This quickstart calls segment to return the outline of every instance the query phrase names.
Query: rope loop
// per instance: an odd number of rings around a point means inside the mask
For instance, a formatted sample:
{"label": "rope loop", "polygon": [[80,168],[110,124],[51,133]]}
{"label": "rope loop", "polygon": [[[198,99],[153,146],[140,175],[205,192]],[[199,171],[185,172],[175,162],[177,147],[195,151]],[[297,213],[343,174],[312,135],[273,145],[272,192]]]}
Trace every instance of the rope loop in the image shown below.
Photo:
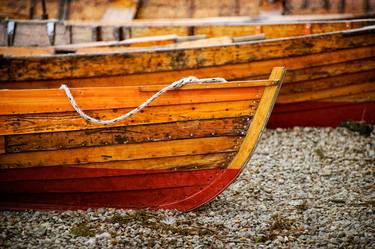
{"label": "rope loop", "polygon": [[190,77],[183,78],[170,84],[153,95],[147,100],[136,108],[127,113],[113,119],[109,120],[102,120],[94,118],[90,116],[81,110],[72,95],[70,90],[68,86],[64,84],[61,85],[59,89],[64,90],[67,97],[70,103],[74,109],[80,116],[82,118],[91,123],[99,124],[104,125],[108,125],[116,123],[121,121],[137,113],[150,104],[154,100],[164,93],[168,91],[173,89],[177,89],[189,83],[195,82],[200,83],[224,82],[228,82],[222,78],[204,78],[200,79],[193,76],[188,76]]}

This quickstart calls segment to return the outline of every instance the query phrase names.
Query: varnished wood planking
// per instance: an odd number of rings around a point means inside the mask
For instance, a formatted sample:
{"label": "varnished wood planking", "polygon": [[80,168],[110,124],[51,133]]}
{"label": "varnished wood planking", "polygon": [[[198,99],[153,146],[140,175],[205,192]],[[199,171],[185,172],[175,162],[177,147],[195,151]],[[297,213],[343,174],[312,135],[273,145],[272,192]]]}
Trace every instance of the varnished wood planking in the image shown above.
{"label": "varnished wood planking", "polygon": [[246,164],[251,157],[259,140],[271,114],[274,105],[279,91],[282,85],[286,73],[286,69],[282,67],[278,67],[273,69],[269,78],[271,80],[276,81],[279,83],[276,85],[266,87],[263,95],[250,126],[248,131],[238,152],[234,158],[228,166],[228,169],[243,169]]}
{"label": "varnished wood planking", "polygon": [[20,168],[3,168],[0,172],[0,182],[9,182],[23,180],[40,180],[63,179],[85,178],[113,176],[140,175],[146,174],[143,172],[138,172],[137,169],[150,170],[156,171],[157,170],[183,170],[190,171],[193,169],[203,169],[218,168],[223,169],[233,157],[236,152],[223,152],[221,153],[214,153],[203,155],[195,155],[157,158],[133,160],[131,161],[119,161],[71,165],[68,167],[64,167],[63,171],[56,173],[56,167],[38,167]]}
{"label": "varnished wood planking", "polygon": [[[44,113],[74,111],[64,91],[59,89],[43,89],[41,90],[0,90],[0,115],[38,113]],[[228,101],[233,101],[257,99],[261,97],[263,91],[263,87],[242,88],[235,88],[236,83],[224,83],[233,87],[225,89],[215,89],[215,84],[206,83],[196,87],[199,89],[194,90],[194,85],[198,84],[192,84],[186,87],[193,88],[192,90],[180,91],[170,91],[153,101],[149,106],[158,106],[182,104],[204,103]],[[137,107],[152,96],[156,92],[151,92],[139,91],[138,87],[107,87],[105,88],[86,88],[72,89],[72,93],[77,103],[82,110],[92,110]],[[246,86],[252,84],[242,83]]]}
{"label": "varnished wood planking", "polygon": [[[57,22],[55,28],[55,45],[66,45],[71,43],[84,42],[89,42],[93,41],[93,30],[99,28],[102,41],[110,41],[119,40],[119,35],[117,30],[121,29],[123,34],[122,39],[127,38],[145,37],[150,36],[175,34],[180,35],[204,34],[209,37],[226,36],[239,36],[259,34],[261,32],[265,33],[267,39],[271,38],[295,36],[307,34],[306,30],[311,34],[344,30],[351,28],[358,28],[374,24],[374,19],[338,21],[304,21],[301,23],[288,22],[284,23],[245,23],[242,21],[226,21],[221,20],[209,21],[206,19],[184,19],[186,20],[146,21],[142,21],[119,23],[111,25],[107,24],[101,25],[97,23],[67,23]],[[35,45],[41,46],[49,45],[46,32],[47,28],[47,21],[40,21],[34,20],[27,23],[24,21],[16,20],[16,26],[28,26],[29,28],[26,33],[20,34],[15,29],[15,36],[23,36],[17,39],[23,42],[26,46]],[[0,43],[4,46],[7,42],[0,32]],[[6,28],[6,22],[0,22],[0,30]],[[30,30],[34,31],[31,36]],[[34,25],[36,29],[33,29]]]}
{"label": "varnished wood planking", "polygon": [[375,85],[372,81],[371,83],[359,84],[333,88],[323,90],[297,93],[282,95],[279,96],[277,102],[283,104],[317,100],[326,99],[333,98],[331,97],[348,96],[358,94],[375,91]]}
{"label": "varnished wood planking", "polygon": [[[301,23],[291,23],[293,22],[285,23],[246,23],[223,25],[224,24],[196,25],[194,27],[194,35],[204,34],[208,37],[229,36],[235,37],[236,36],[253,35],[261,33],[264,33],[267,39],[274,38],[287,37],[301,35],[306,35],[306,27],[309,26],[311,34],[339,31],[348,29],[348,24],[353,28],[361,28],[361,27],[374,24],[374,20],[370,20],[328,21],[324,22],[318,21],[305,21]],[[159,27],[159,31],[163,29],[163,27]],[[157,27],[153,28],[157,30]]]}
{"label": "varnished wood planking", "polygon": [[165,141],[178,139],[197,138],[216,136],[243,136],[246,132],[250,122],[246,118],[242,117],[240,118],[233,118],[209,120],[199,120],[160,124],[118,127],[112,128],[103,128],[83,131],[61,132],[49,133],[29,134],[6,136],[6,149],[7,153],[34,151],[53,150],[84,147],[124,144],[141,143],[149,141]]}
{"label": "varnished wood planking", "polygon": [[[125,51],[122,49],[132,48],[147,47],[167,45],[176,43],[178,40],[178,36],[174,35],[166,35],[162,36],[153,36],[138,38],[132,38],[121,41],[99,42],[90,42],[73,44],[57,46],[53,48],[54,50],[49,54],[54,54],[54,52],[58,52],[87,53],[108,52]],[[45,52],[42,49],[41,52]],[[33,48],[28,48],[31,50]]]}
{"label": "varnished wood planking", "polygon": [[27,167],[52,166],[83,164],[98,162],[103,162],[127,160],[134,160],[152,158],[157,158],[190,155],[198,155],[225,152],[232,152],[237,150],[241,142],[241,138],[231,137],[209,137],[202,138],[178,140],[155,142],[150,142],[138,144],[113,145],[109,146],[90,147],[52,151],[44,151],[4,154],[0,154],[0,165],[4,168]]}
{"label": "varnished wood planking", "polygon": [[[375,102],[375,91],[367,91],[363,93],[353,94],[346,96],[333,97],[328,99],[324,99],[321,101],[328,102],[335,102],[354,103],[371,102]],[[375,115],[374,111],[371,115]],[[367,113],[370,114],[371,114],[371,113]]]}
{"label": "varnished wood planking", "polygon": [[4,136],[0,136],[0,154],[2,154],[6,152],[6,149],[5,146],[6,148],[5,143],[5,138]]}
{"label": "varnished wood planking", "polygon": [[179,26],[180,27],[170,26],[166,26],[162,28],[156,27],[129,27],[131,37],[135,38],[140,37],[144,37],[160,35],[174,34],[180,36],[184,36],[191,35],[189,32],[189,27]]}
{"label": "varnished wood planking", "polygon": [[[193,84],[195,83],[185,85],[177,90],[181,90],[212,89],[233,88],[243,88],[261,86],[267,86],[275,84],[273,81],[267,80],[254,80],[252,81],[242,81],[220,82],[211,82],[207,84],[203,84],[201,83]],[[168,85],[155,85],[151,84],[149,85],[139,86],[139,91],[150,91],[155,92],[160,90],[167,86]]]}
{"label": "varnished wood planking", "polygon": [[0,80],[4,81],[15,80],[57,79],[75,77],[87,77],[142,73],[173,70],[191,69],[201,67],[217,66],[234,63],[242,63],[252,61],[264,60],[334,51],[338,49],[353,48],[361,46],[366,46],[375,44],[375,33],[370,30],[359,30],[348,33],[337,32],[301,37],[295,37],[284,39],[279,39],[254,42],[247,44],[223,46],[181,50],[163,50],[152,52],[131,52],[119,54],[87,55],[71,55],[54,57],[54,56],[43,58],[19,58],[3,57],[0,71]]}
{"label": "varnished wood planking", "polygon": [[[112,14],[117,18],[119,18],[119,14],[123,20],[127,21],[133,18],[134,12],[137,7],[137,0],[122,0],[118,1],[102,0],[98,1],[84,0],[77,0],[73,1],[69,1],[69,13],[66,18],[70,20],[87,21],[111,20],[108,14]],[[32,1],[24,0],[12,1],[14,0],[2,0],[2,4],[0,6],[0,13],[2,13],[3,17],[13,18],[28,19],[30,18],[29,13]],[[57,0],[48,0],[46,3],[46,7],[49,18],[54,19],[59,19],[59,7],[58,9],[59,1]],[[42,1],[35,1],[34,18],[40,18],[42,13]]]}
{"label": "varnished wood planking", "polygon": [[375,70],[368,70],[370,71],[365,71],[350,73],[346,73],[341,75],[324,78],[320,78],[312,80],[303,81],[291,82],[287,84],[284,84],[280,92],[280,95],[287,94],[303,92],[307,91],[311,91],[327,89],[334,87],[371,82],[375,79]]}
{"label": "varnished wood planking", "polygon": [[[153,84],[170,83],[176,80],[181,79],[181,75],[194,75],[198,77],[222,77],[228,80],[251,78],[257,76],[263,76],[269,73],[274,65],[283,65],[287,67],[289,71],[287,75],[287,82],[294,81],[298,81],[292,72],[292,70],[302,69],[299,74],[308,75],[312,74],[307,68],[320,66],[324,69],[330,70],[331,64],[374,57],[374,46],[369,46],[335,51],[316,54],[310,54],[306,51],[306,55],[286,58],[249,62],[251,63],[239,63],[221,66],[190,69],[175,71],[171,71],[148,73],[104,77],[69,79],[69,86],[76,87],[108,86]],[[13,88],[58,88],[62,83],[66,83],[68,80],[58,80],[38,81],[11,82],[0,82],[0,88],[12,89]],[[360,70],[357,67],[345,66],[335,73],[346,73]],[[321,77],[326,75],[318,73],[313,77]],[[362,65],[361,67],[369,67],[369,65]]]}
{"label": "varnished wood planking", "polygon": [[[258,101],[253,100],[251,101],[241,101],[195,104],[191,104],[168,106],[150,107],[146,108],[139,113],[125,120],[106,127],[114,127],[128,125],[162,123],[203,119],[209,119],[233,117],[248,116],[252,116],[256,109]],[[20,134],[49,132],[68,131],[100,128],[103,126],[90,123],[81,118],[76,112],[68,112],[64,113],[52,113],[13,115],[4,115],[0,116],[0,135]],[[88,111],[88,115],[101,119],[112,119],[130,111],[130,109],[114,109],[112,110]]]}
{"label": "varnished wood planking", "polygon": [[0,47],[0,54],[4,56],[4,55],[15,56],[22,56],[41,55],[49,55],[54,54],[54,49],[50,47]]}
{"label": "varnished wood planking", "polygon": [[308,68],[297,70],[290,70],[286,76],[285,81],[287,85],[290,82],[295,82],[308,80],[321,79],[342,75],[356,73],[360,72],[366,74],[371,70],[375,70],[375,57],[371,57],[373,58],[368,58],[356,60],[349,61],[340,63],[337,63],[325,66],[320,66]]}

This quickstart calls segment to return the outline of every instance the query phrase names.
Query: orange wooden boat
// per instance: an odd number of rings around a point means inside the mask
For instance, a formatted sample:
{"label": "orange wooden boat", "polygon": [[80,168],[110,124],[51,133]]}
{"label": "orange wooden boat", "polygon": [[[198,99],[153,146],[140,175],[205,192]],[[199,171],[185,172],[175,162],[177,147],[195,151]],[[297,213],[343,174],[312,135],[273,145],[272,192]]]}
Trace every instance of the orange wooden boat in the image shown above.
{"label": "orange wooden boat", "polygon": [[165,84],[178,80],[181,75],[194,75],[198,77],[222,77],[228,80],[242,80],[264,78],[270,71],[273,65],[281,65],[288,68],[288,73],[268,127],[319,126],[338,126],[342,121],[355,120],[375,123],[374,106],[375,47],[374,26],[366,26],[361,28],[316,34],[262,40],[258,41],[213,45],[202,45],[191,47],[167,48],[145,48],[129,51],[122,48],[110,48],[103,52],[99,49],[94,51],[71,54],[57,54],[26,56],[4,55],[1,60],[0,75],[0,89],[56,88],[68,80],[71,88],[92,86],[102,87],[147,84]]}
{"label": "orange wooden boat", "polygon": [[[236,37],[262,35],[267,39],[296,36],[329,32],[359,28],[375,24],[375,19],[339,20],[311,21],[313,20],[297,21],[270,21],[258,22],[242,20],[221,19],[217,18],[213,19],[203,19],[147,20],[127,22],[108,23],[78,22],[60,22],[56,20],[0,20],[0,47],[18,47],[21,49],[25,47],[32,47],[35,51],[37,47],[48,47],[48,53],[53,53],[55,46],[63,46],[73,44],[79,44],[83,47],[87,46],[91,43],[95,42],[98,46],[102,46],[104,42],[112,42],[107,46],[115,46],[114,41],[118,41],[117,46],[126,46],[133,39],[147,39],[144,37],[156,37],[153,43],[149,40],[142,45],[138,42],[138,46],[148,46],[163,45],[169,43],[174,43],[189,36],[205,36],[206,38],[221,37]],[[159,36],[170,36],[172,35],[176,36],[175,38],[163,39]]]}
{"label": "orange wooden boat", "polygon": [[178,88],[172,88],[160,96],[143,109],[137,109],[138,113],[122,121],[108,125],[94,124],[84,119],[74,111],[69,99],[75,98],[76,103],[90,116],[100,119],[111,119],[135,108],[166,85],[139,84],[134,86],[102,87],[84,87],[72,89],[72,96],[67,97],[62,89],[42,89],[0,90],[0,196],[0,209],[83,209],[95,207],[142,208],[156,208],[178,209],[184,211],[196,208],[210,201],[233,182],[245,166],[253,152],[270,115],[285,74],[285,68],[273,68],[271,75],[265,80],[222,82],[193,81]]}

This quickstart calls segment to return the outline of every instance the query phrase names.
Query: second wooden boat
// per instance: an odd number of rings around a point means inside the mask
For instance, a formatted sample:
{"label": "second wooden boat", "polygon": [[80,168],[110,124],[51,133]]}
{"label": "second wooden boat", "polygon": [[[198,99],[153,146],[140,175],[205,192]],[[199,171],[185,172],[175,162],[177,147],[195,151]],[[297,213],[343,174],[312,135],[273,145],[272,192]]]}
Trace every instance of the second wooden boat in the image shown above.
{"label": "second wooden boat", "polygon": [[6,20],[0,21],[0,46],[15,47],[41,47],[103,41],[121,41],[125,39],[152,36],[170,35],[187,36],[195,36],[204,35],[208,38],[215,37],[228,36],[232,37],[258,35],[263,34],[266,39],[296,36],[354,29],[375,24],[374,19],[311,21],[313,20],[297,21],[279,21],[275,22],[269,21],[258,22],[252,21],[239,21],[223,19],[216,19],[212,20],[202,19],[175,19],[177,20],[161,21],[156,20],[116,23],[112,24],[96,23],[59,22],[55,20],[34,20],[30,21],[20,20]]}
{"label": "second wooden boat", "polygon": [[86,87],[72,90],[72,96],[68,95],[69,100],[62,89],[44,89],[0,90],[0,195],[0,209],[72,209],[96,207],[145,208],[174,208],[184,211],[199,207],[215,197],[233,182],[245,166],[253,152],[270,115],[285,74],[285,68],[274,68],[269,78],[264,80],[233,82],[221,82],[193,81],[179,88],[173,88],[127,119],[110,125],[94,124],[80,117],[69,102],[74,98],[79,107],[93,117],[99,119],[109,119],[127,112],[140,104],[165,86],[161,85],[147,85],[96,88]]}
{"label": "second wooden boat", "polygon": [[177,80],[181,74],[202,77],[222,77],[228,80],[241,80],[262,78],[269,73],[273,65],[281,65],[288,68],[288,73],[269,124],[272,127],[315,126],[338,126],[342,121],[357,120],[375,123],[374,77],[375,73],[375,26],[369,26],[356,29],[257,41],[236,43],[225,45],[206,45],[176,48],[147,48],[131,51],[116,49],[106,52],[83,53],[62,55],[18,56],[2,56],[0,68],[0,88],[5,89],[52,88],[57,87],[69,80],[70,87],[101,86],[99,87],[147,84],[164,84]]}

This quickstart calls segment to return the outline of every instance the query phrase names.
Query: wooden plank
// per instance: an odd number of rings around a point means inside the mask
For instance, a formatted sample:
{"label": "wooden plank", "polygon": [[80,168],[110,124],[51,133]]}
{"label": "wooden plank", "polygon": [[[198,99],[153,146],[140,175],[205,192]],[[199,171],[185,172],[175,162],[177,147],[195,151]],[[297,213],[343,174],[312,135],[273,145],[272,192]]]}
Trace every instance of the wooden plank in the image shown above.
{"label": "wooden plank", "polygon": [[[38,46],[50,46],[50,43],[48,38],[47,29],[47,23],[32,24],[24,22],[18,22],[16,27],[13,46],[18,46],[22,47],[31,46],[33,47]],[[32,35],[29,34],[32,33]]]}
{"label": "wooden plank", "polygon": [[333,88],[324,90],[308,92],[288,94],[286,95],[280,95],[277,101],[279,103],[285,104],[288,103],[292,103],[308,101],[312,101],[324,99],[329,99],[333,97],[344,96],[349,96],[353,94],[357,94],[375,91],[375,83],[366,83],[364,84],[359,84]]}
{"label": "wooden plank", "polygon": [[14,56],[23,56],[42,55],[50,55],[54,54],[54,49],[49,47],[0,47],[0,53],[1,55]]}
{"label": "wooden plank", "polygon": [[204,39],[197,40],[191,41],[181,42],[173,44],[166,45],[165,47],[172,48],[196,48],[208,46],[213,45],[225,45],[232,44],[233,42],[232,38],[228,36],[224,36],[220,37],[216,37]]}
{"label": "wooden plank", "polygon": [[274,105],[276,101],[277,96],[282,84],[286,73],[286,69],[282,67],[277,67],[273,69],[269,79],[274,81],[278,81],[278,84],[276,85],[266,87],[263,95],[250,126],[248,131],[238,152],[230,164],[229,163],[228,169],[239,169],[243,168],[251,157],[262,134],[262,132],[266,125],[271,114]]}
{"label": "wooden plank", "polygon": [[[128,20],[137,5],[138,0],[124,1],[84,1],[81,0],[77,1],[69,1],[69,20],[90,21],[99,21],[103,19],[109,21],[111,21],[107,15],[112,14],[118,20],[119,14],[123,20]],[[0,13],[2,13],[3,17],[23,19],[29,19],[29,12],[31,1],[23,0],[19,1],[7,0],[1,0]],[[58,0],[50,0],[46,2],[48,17],[52,19],[59,19],[58,7]],[[39,18],[42,13],[42,7],[41,5],[42,1],[35,1],[35,11],[34,18]]]}
{"label": "wooden plank", "polygon": [[[200,34],[204,34],[208,37],[230,36],[234,37],[239,36],[255,35],[258,33],[257,29],[261,28],[263,34],[269,39],[302,35],[305,35],[305,30],[306,24],[311,24],[311,34],[315,34],[322,33],[338,31],[347,29],[347,23],[344,21],[328,21],[324,22],[320,21],[302,21],[304,22],[270,23],[256,23],[224,25],[217,25],[213,24],[209,25],[196,25],[194,28],[194,34],[198,35]],[[372,20],[362,21],[349,21],[353,28],[361,28],[361,27],[373,24],[375,22]]]}
{"label": "wooden plank", "polygon": [[195,18],[206,17],[229,16],[256,16],[259,11],[258,0],[214,0],[206,1],[184,0],[177,0],[173,1],[167,0],[154,0],[152,1],[143,1],[138,10],[137,15],[137,19],[146,19],[175,18]]}
{"label": "wooden plank", "polygon": [[[175,35],[165,35],[163,36],[155,36],[136,38],[132,38],[121,41],[108,41],[94,42],[90,42],[71,44],[67,45],[55,46],[55,51],[76,51],[83,52],[87,49],[103,48],[128,47],[144,47],[176,43],[179,37]],[[101,50],[95,50],[100,51]]]}
{"label": "wooden plank", "polygon": [[355,94],[351,94],[346,96],[332,97],[328,99],[324,99],[320,101],[324,102],[340,102],[349,103],[347,102],[354,103],[373,102],[375,102],[375,91],[366,91],[366,92]]}
{"label": "wooden plank", "polygon": [[184,26],[177,27],[173,26],[169,26],[161,28],[157,27],[130,27],[130,33],[132,38],[141,37],[153,36],[162,35],[174,34],[180,36],[186,36],[190,35],[188,27]]}
{"label": "wooden plank", "polygon": [[[257,100],[241,101],[193,104],[189,104],[169,106],[148,107],[135,115],[125,120],[106,127],[115,127],[127,125],[147,124],[173,122],[201,119],[210,119],[245,116],[252,116],[257,107]],[[99,128],[104,126],[89,123],[83,119],[75,112],[66,112],[64,113],[54,113],[11,115],[4,115],[0,116],[0,135],[8,135],[34,133],[47,132],[69,131]],[[113,109],[111,110],[87,111],[88,115],[101,119],[112,119],[130,111],[132,109]]]}
{"label": "wooden plank", "polygon": [[[339,63],[337,63],[327,66],[321,66],[303,69],[297,70],[289,70],[285,80],[286,84],[290,82],[294,82],[303,81],[309,80],[322,79],[330,77],[334,77],[340,75],[362,72],[364,73],[375,69],[375,62],[374,58],[361,59]],[[305,72],[308,71],[308,73]]]}
{"label": "wooden plank", "polygon": [[211,137],[209,138],[202,138],[154,142],[138,144],[115,145],[109,146],[91,147],[53,151],[31,152],[8,154],[0,154],[0,161],[1,167],[8,168],[25,167],[54,166],[65,165],[84,164],[98,162],[105,162],[126,160],[132,160],[178,156],[193,155],[201,155],[213,153],[228,152],[236,151],[242,139],[231,137]]}
{"label": "wooden plank", "polygon": [[245,134],[249,123],[248,118],[233,118],[209,120],[198,120],[182,122],[159,124],[132,126],[127,126],[112,128],[105,128],[81,131],[29,134],[6,136],[6,149],[7,153],[11,153],[33,151],[54,150],[74,148],[121,144],[143,143],[149,141],[166,141],[180,139],[209,137],[214,136],[241,136]]}
{"label": "wooden plank", "polygon": [[71,33],[71,29],[68,27],[70,26],[65,24],[65,23],[57,22],[55,28],[55,46],[68,44],[70,43]]}
{"label": "wooden plank", "polygon": [[[275,84],[275,83],[269,80],[255,80],[251,81],[234,81],[222,83],[217,83],[213,82],[208,84],[197,83],[199,84],[189,84],[179,88],[179,90],[183,90],[204,89],[212,89],[233,88],[243,88],[250,87],[263,86],[267,86]],[[141,91],[154,91],[152,92],[158,91],[167,86],[168,85],[145,85],[139,87],[140,92]]]}
{"label": "wooden plank", "polygon": [[81,25],[75,25],[70,27],[70,36],[71,38],[70,43],[82,43],[93,42],[93,27]]}
{"label": "wooden plank", "polygon": [[[92,41],[92,29],[95,25],[101,28],[101,40],[106,41],[116,40],[114,34],[114,28],[122,25],[129,27],[133,34],[132,37],[140,37],[171,34],[188,35],[193,31],[194,34],[206,34],[210,37],[227,36],[242,36],[257,35],[257,26],[261,27],[267,38],[272,38],[287,37],[299,35],[304,35],[304,28],[307,22],[299,23],[288,22],[286,23],[264,23],[260,26],[259,23],[248,23],[228,21],[207,21],[207,19],[199,19],[197,20],[179,20],[167,21],[139,22],[113,22],[109,24],[87,23],[56,23],[56,31],[55,44],[59,45],[68,44],[71,37],[72,42],[88,41]],[[348,25],[352,28],[358,28],[369,25],[374,24],[374,20],[370,19],[355,21],[328,21],[324,22],[310,21],[311,31],[312,34],[337,31],[348,29]],[[28,21],[28,22],[17,20],[16,22],[23,26],[29,26],[28,31],[22,35],[24,42],[28,43],[32,40],[34,45],[42,46],[47,44],[48,38],[45,31],[46,21]],[[40,31],[41,37],[29,35],[34,28],[38,30],[42,27]],[[3,45],[5,45],[5,38],[3,38]],[[39,39],[42,43],[37,43]],[[72,34],[70,31],[72,26]],[[192,30],[190,26],[194,27]],[[16,36],[18,35],[16,30]]]}
{"label": "wooden plank", "polygon": [[7,22],[3,20],[0,20],[0,46],[6,46],[7,44],[6,34],[7,26]]}
{"label": "wooden plank", "polygon": [[5,137],[4,136],[0,136],[0,154],[2,154],[6,152],[5,139]]}
{"label": "wooden plank", "polygon": [[[39,90],[0,90],[0,115],[38,113],[48,113],[74,111],[64,91],[60,89],[43,89]],[[235,88],[238,83],[224,83],[232,86],[232,88],[216,89],[216,85],[209,86],[212,83],[201,83],[198,89],[194,89],[195,84],[191,84],[193,89],[182,91],[176,90],[165,93],[160,97],[153,101],[149,106],[159,106],[183,104],[203,103],[260,99],[263,91],[263,87],[251,87],[251,82],[242,84],[249,84],[247,88]],[[155,92],[141,92],[135,87],[107,87],[105,88],[84,88],[72,89],[72,94],[82,110],[93,110],[137,107],[152,96]],[[204,88],[199,88],[202,86],[207,86]],[[259,84],[256,81],[255,85]]]}
{"label": "wooden plank", "polygon": [[[330,76],[323,72],[329,69],[333,75],[355,72],[372,67],[373,59],[361,63],[359,59],[371,58],[375,52],[375,46],[369,47],[363,47],[316,54],[309,54],[301,56],[244,63],[231,64],[222,66],[218,66],[172,71],[113,76],[91,78],[69,79],[69,86],[74,87],[111,86],[143,84],[169,84],[174,81],[181,79],[181,75],[194,75],[200,78],[209,77],[222,77],[229,80],[252,78],[269,74],[274,65],[283,65],[289,69],[287,76],[289,82],[294,81],[300,81],[299,77],[303,77],[306,81],[310,77],[325,77]],[[0,82],[0,88],[6,89],[19,88],[58,88],[61,84],[65,84],[67,80],[50,80],[48,81],[42,81],[5,82]],[[344,64],[337,70],[329,64],[331,64],[354,60],[358,60],[355,67],[350,66],[352,62],[348,64]],[[293,72],[298,69],[303,69],[298,72],[298,78]],[[322,68],[318,71],[314,67]],[[311,69],[317,71],[312,73]]]}
{"label": "wooden plank", "polygon": [[294,82],[286,84],[284,84],[280,92],[280,95],[287,94],[303,92],[308,91],[314,91],[332,88],[332,87],[336,87],[350,85],[372,82],[375,77],[375,70],[371,70],[369,71],[363,71],[356,73],[346,73],[341,75],[324,78],[320,78],[312,80]]}
{"label": "wooden plank", "polygon": [[224,46],[213,46],[197,49],[173,50],[160,50],[156,49],[155,52],[138,52],[134,51],[122,54],[108,54],[87,56],[81,55],[70,55],[64,56],[40,58],[36,57],[30,58],[19,58],[3,57],[0,69],[0,81],[19,80],[53,79],[106,76],[156,72],[161,71],[191,69],[237,63],[242,63],[253,61],[285,58],[295,56],[325,52],[331,52],[340,49],[353,48],[361,46],[369,46],[375,44],[374,34],[360,34],[355,37],[349,37],[343,36],[341,32],[334,32],[325,34],[300,37],[294,37],[286,39],[279,39],[262,41],[254,43]]}
{"label": "wooden plank", "polygon": [[[53,174],[54,167],[23,167],[24,165],[13,169],[0,166],[0,169],[10,169],[8,170],[0,170],[0,182],[9,182],[21,180],[52,180],[63,179],[92,178],[98,177],[145,174],[142,172],[135,172],[133,171],[146,170],[184,170],[199,169],[224,168],[233,157],[236,152],[225,152],[221,153],[214,153],[203,155],[181,156],[145,159],[141,159],[128,161],[116,161],[96,163],[70,165],[58,174]],[[80,173],[76,174],[78,170]]]}
{"label": "wooden plank", "polygon": [[266,37],[264,33],[260,33],[262,34],[250,35],[240,36],[236,37],[232,37],[232,39],[234,43],[243,42],[247,42],[251,41],[262,40],[266,39]]}

